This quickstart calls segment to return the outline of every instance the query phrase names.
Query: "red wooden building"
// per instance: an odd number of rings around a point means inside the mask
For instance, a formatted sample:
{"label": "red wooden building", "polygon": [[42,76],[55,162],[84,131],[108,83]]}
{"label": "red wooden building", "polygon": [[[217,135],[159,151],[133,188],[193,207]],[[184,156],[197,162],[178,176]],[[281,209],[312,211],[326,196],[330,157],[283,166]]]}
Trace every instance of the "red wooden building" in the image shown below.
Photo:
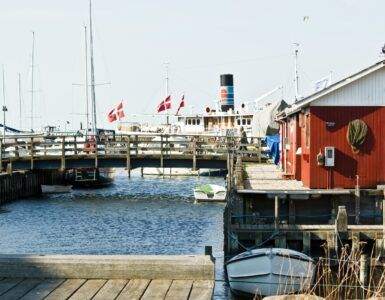
{"label": "red wooden building", "polygon": [[[282,113],[278,118],[281,124],[282,165],[285,177],[302,181],[304,186],[314,189],[353,188],[358,184],[362,188],[374,188],[385,183],[385,61],[381,61],[326,88],[296,102]],[[349,123],[356,120],[366,128],[362,144],[353,149],[347,138],[349,127]]]}

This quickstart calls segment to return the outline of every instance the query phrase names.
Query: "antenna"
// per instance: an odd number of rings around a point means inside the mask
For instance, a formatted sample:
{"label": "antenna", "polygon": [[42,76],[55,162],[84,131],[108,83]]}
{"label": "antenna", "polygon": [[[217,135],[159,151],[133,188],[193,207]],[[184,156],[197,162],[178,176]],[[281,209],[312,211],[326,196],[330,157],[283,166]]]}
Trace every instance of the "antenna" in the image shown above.
{"label": "antenna", "polygon": [[295,101],[296,103],[299,99],[299,83],[298,66],[298,56],[300,43],[294,43],[294,71],[295,75],[294,73],[295,93]]}

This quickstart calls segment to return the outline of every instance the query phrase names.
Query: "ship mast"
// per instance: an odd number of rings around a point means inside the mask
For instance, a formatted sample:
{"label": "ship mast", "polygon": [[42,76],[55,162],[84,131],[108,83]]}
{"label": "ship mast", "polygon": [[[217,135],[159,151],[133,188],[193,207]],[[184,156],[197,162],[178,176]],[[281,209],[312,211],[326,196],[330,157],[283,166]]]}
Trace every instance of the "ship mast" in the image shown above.
{"label": "ship mast", "polygon": [[31,117],[31,132],[33,132],[34,124],[33,107],[34,109],[34,65],[35,39],[35,33],[36,32],[32,31],[32,44],[31,63],[31,107],[30,111]]}
{"label": "ship mast", "polygon": [[88,66],[88,41],[87,26],[84,26],[85,34],[85,88],[86,108],[86,137],[88,136],[89,132],[89,93]]}
{"label": "ship mast", "polygon": [[92,132],[95,136],[97,133],[97,128],[96,111],[96,107],[95,86],[94,64],[93,49],[93,37],[92,16],[92,0],[90,0],[89,3],[89,13],[90,33],[90,59],[91,79],[91,100],[92,108],[91,106],[92,112]]}

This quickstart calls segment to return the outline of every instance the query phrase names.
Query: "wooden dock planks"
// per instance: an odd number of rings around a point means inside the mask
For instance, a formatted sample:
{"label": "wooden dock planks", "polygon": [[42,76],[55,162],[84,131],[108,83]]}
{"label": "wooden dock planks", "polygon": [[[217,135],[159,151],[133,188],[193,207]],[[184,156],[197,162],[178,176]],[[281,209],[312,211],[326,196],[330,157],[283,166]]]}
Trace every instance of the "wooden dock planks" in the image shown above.
{"label": "wooden dock planks", "polygon": [[88,300],[92,299],[95,294],[101,289],[106,282],[106,280],[98,279],[89,279],[68,299],[71,300]]}
{"label": "wooden dock planks", "polygon": [[8,300],[15,300],[19,299],[27,293],[36,286],[43,280],[39,279],[31,279],[29,278],[22,281],[12,288],[2,295],[1,294],[1,299]]}
{"label": "wooden dock planks", "polygon": [[214,282],[209,280],[198,280],[193,283],[193,286],[190,295],[189,299],[194,300],[208,300],[212,299],[212,297],[214,286]]}
{"label": "wooden dock planks", "polygon": [[0,281],[0,296],[2,295],[15,286],[23,280],[22,278],[6,278]]}
{"label": "wooden dock planks", "polygon": [[62,283],[59,287],[50,293],[45,299],[46,300],[66,299],[76,292],[85,282],[87,280],[83,279],[67,279],[66,281]]}
{"label": "wooden dock planks", "polygon": [[165,299],[168,300],[179,300],[188,299],[192,287],[193,281],[191,280],[174,280],[171,285],[168,291]]}
{"label": "wooden dock planks", "polygon": [[68,279],[18,278],[10,279],[6,278],[2,280],[0,279],[0,287],[2,287],[0,299],[9,300],[19,299],[24,300],[63,299],[73,300],[75,299],[88,300],[106,300],[110,299],[127,300],[154,300],[158,299],[175,300],[186,300],[190,299],[199,300],[206,300],[211,299],[213,291],[214,282],[210,280],[181,280],[159,279],[150,280],[148,279],[89,279]]}
{"label": "wooden dock planks", "polygon": [[150,282],[150,280],[146,279],[134,279],[130,280],[122,291],[117,299],[118,300],[132,300],[141,299],[141,298],[146,290]]}
{"label": "wooden dock planks", "polygon": [[54,290],[62,283],[66,280],[62,279],[44,279],[41,283],[36,286],[21,298],[21,300],[39,300],[43,299],[47,296]]}
{"label": "wooden dock planks", "polygon": [[128,280],[127,280],[111,279],[113,280],[108,280],[104,286],[100,289],[94,297],[93,300],[97,300],[114,299],[119,295],[128,282]]}
{"label": "wooden dock planks", "polygon": [[145,300],[156,299],[164,299],[172,283],[172,280],[156,279],[151,281],[151,282],[147,288],[141,299]]}

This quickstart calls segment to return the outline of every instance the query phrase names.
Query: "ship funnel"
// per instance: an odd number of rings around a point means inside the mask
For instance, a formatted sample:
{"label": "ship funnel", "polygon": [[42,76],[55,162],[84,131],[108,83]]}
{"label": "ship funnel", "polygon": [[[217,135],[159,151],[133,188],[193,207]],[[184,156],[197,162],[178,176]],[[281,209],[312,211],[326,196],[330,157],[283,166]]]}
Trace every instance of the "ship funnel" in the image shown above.
{"label": "ship funnel", "polygon": [[222,74],[224,75],[220,75],[220,100],[221,110],[223,111],[227,111],[230,109],[234,110],[234,94],[233,79],[233,75],[231,74]]}

